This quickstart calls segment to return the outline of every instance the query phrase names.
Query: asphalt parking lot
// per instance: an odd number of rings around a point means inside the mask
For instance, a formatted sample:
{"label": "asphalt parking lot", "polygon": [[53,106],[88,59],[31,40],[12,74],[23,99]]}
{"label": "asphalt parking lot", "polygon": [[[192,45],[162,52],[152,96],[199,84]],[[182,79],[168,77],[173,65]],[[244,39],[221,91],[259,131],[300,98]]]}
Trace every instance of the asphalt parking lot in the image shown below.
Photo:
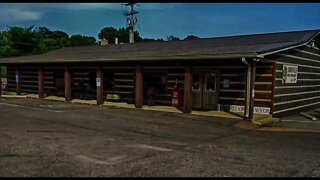
{"label": "asphalt parking lot", "polygon": [[131,176],[171,177],[175,176],[184,177],[196,176],[231,177],[305,177],[320,176],[320,133],[268,132],[241,129],[234,126],[237,120],[182,114],[84,105],[33,99],[0,99],[0,176],[44,177],[71,177],[114,176],[118,177]]}

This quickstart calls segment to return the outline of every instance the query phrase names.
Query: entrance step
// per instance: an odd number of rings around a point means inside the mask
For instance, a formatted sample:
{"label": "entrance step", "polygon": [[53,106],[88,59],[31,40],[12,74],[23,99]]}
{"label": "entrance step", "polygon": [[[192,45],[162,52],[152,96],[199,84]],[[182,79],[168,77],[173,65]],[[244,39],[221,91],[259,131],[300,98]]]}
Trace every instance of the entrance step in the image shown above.
{"label": "entrance step", "polygon": [[275,118],[271,116],[273,115],[266,115],[258,114],[254,114],[254,116],[252,122],[253,123],[260,126],[266,125],[280,121],[279,120],[279,118]]}
{"label": "entrance step", "polygon": [[3,91],[1,97],[6,98],[27,98],[26,94],[25,93],[21,93],[21,95],[17,95],[17,93],[15,92]]}

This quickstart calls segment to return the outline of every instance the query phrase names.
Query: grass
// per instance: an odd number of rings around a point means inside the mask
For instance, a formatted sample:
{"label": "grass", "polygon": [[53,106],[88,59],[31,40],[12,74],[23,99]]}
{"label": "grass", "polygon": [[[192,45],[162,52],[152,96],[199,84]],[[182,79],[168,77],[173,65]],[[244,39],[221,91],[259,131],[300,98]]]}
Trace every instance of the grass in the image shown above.
{"label": "grass", "polygon": [[1,68],[1,76],[2,78],[6,78],[7,76],[7,71],[6,66],[0,66]]}

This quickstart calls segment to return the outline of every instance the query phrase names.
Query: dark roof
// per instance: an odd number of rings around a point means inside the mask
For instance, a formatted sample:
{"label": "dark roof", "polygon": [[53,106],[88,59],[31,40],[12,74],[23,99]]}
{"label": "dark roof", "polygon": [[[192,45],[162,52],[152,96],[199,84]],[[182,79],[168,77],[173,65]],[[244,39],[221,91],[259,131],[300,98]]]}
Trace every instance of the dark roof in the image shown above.
{"label": "dark roof", "polygon": [[260,34],[235,36],[197,39],[177,41],[153,42],[143,42],[131,44],[109,44],[105,46],[93,46],[71,47],[67,47],[39,55],[23,56],[18,57],[2,58],[0,59],[0,63],[32,63],[41,62],[45,63],[54,62],[75,62],[110,61],[152,60],[195,59],[237,58],[246,57],[259,57],[269,53],[274,53],[278,51],[289,49],[297,46],[304,45],[314,38],[319,34],[320,30],[306,30],[304,31],[280,32],[276,33]]}

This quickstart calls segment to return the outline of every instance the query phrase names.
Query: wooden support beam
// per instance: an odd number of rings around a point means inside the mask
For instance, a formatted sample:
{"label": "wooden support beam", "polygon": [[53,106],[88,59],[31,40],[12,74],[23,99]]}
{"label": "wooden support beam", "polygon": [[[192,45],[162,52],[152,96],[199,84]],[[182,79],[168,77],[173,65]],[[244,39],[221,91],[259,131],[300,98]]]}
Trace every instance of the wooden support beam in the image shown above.
{"label": "wooden support beam", "polygon": [[40,99],[44,98],[44,78],[43,69],[40,65],[38,68],[38,90],[39,98],[42,98]]}
{"label": "wooden support beam", "polygon": [[97,90],[96,88],[97,98],[97,104],[99,105],[103,105],[104,101],[103,94],[104,90],[103,79],[102,66],[100,65],[98,65],[96,75],[96,86]]}
{"label": "wooden support beam", "polygon": [[273,66],[272,69],[273,67],[272,78],[272,88],[271,92],[272,90],[271,97],[271,103],[270,114],[273,114],[274,110],[275,94],[275,86],[276,80],[275,82],[276,76],[276,62],[273,62]]}
{"label": "wooden support beam", "polygon": [[221,71],[222,70],[218,69],[216,71],[216,83],[215,98],[215,104],[219,104],[220,99],[220,95],[221,83],[220,84],[221,78]]}
{"label": "wooden support beam", "polygon": [[138,108],[142,108],[143,104],[143,79],[142,68],[140,64],[138,64],[137,66],[136,64],[135,77],[135,107]]}
{"label": "wooden support beam", "polygon": [[71,74],[69,66],[66,65],[64,70],[64,74],[65,90],[65,101],[67,101],[67,102],[71,100]]}
{"label": "wooden support beam", "polygon": [[3,89],[2,88],[2,75],[1,77],[2,71],[2,67],[0,64],[0,97],[1,97]]}
{"label": "wooden support beam", "polygon": [[250,91],[251,73],[251,69],[252,71],[250,63],[246,62],[248,61],[244,59],[242,60],[247,63],[245,71],[246,71],[246,78],[245,95],[245,103],[244,114],[243,118],[244,120],[248,120],[249,116],[250,102],[250,98],[251,100],[250,95],[251,95]]}
{"label": "wooden support beam", "polygon": [[21,95],[21,79],[20,81],[21,77],[21,72],[19,67],[16,67],[16,78],[15,76],[16,80],[16,91],[17,95]]}
{"label": "wooden support beam", "polygon": [[188,65],[186,66],[185,67],[185,71],[184,88],[184,110],[183,108],[184,113],[191,113],[192,109],[192,103],[191,92],[192,80],[192,76],[191,67],[192,66]]}
{"label": "wooden support beam", "polygon": [[249,119],[252,120],[253,118],[254,111],[254,107],[255,91],[255,84],[256,68],[256,62],[254,61],[252,61],[251,66],[251,76],[250,81],[251,79],[250,86],[250,102],[249,109],[250,107],[249,112]]}
{"label": "wooden support beam", "polygon": [[250,62],[246,62],[248,63],[246,67],[246,85],[245,94],[246,92],[245,99],[245,107],[244,116],[244,120],[251,120],[253,119],[254,109],[254,98],[255,94],[254,90],[255,84],[256,66],[256,62],[252,60]]}

